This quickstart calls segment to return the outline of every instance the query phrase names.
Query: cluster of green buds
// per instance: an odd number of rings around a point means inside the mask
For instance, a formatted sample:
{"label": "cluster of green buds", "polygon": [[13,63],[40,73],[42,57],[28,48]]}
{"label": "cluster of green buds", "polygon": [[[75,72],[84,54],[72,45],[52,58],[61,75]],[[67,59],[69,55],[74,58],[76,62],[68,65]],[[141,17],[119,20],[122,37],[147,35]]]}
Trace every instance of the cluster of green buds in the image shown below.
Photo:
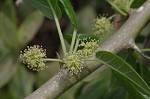
{"label": "cluster of green buds", "polygon": [[[23,63],[27,64],[27,66],[28,68],[33,70],[35,71],[44,70],[46,67],[45,62],[48,61],[56,61],[61,62],[63,63],[63,67],[67,70],[73,74],[75,73],[76,74],[82,70],[84,62],[88,59],[91,59],[91,56],[95,53],[95,49],[98,47],[98,43],[99,41],[94,39],[86,38],[78,41],[80,41],[80,43],[76,45],[79,50],[74,51],[70,52],[68,52],[64,58],[62,59],[64,60],[54,59],[48,59],[46,56],[46,50],[43,49],[42,46],[35,45],[30,47],[29,46],[23,51],[21,51],[20,58],[22,59]],[[83,49],[80,49],[81,47]]]}
{"label": "cluster of green buds", "polygon": [[82,56],[77,53],[67,53],[67,56],[63,58],[64,63],[63,67],[66,69],[71,72],[71,74],[75,73],[76,74],[79,72],[81,72],[81,70],[83,67],[84,59],[81,57]]}
{"label": "cluster of green buds", "polygon": [[46,67],[45,63],[46,55],[46,50],[41,47],[43,46],[35,45],[30,47],[28,46],[27,45],[27,49],[26,49],[22,52],[21,50],[20,58],[22,59],[23,63],[27,64],[27,66],[30,70],[31,69],[35,71],[44,70]]}
{"label": "cluster of green buds", "polygon": [[113,8],[123,15],[126,16],[130,9],[130,7],[132,3],[134,0],[107,0],[112,6]]}
{"label": "cluster of green buds", "polygon": [[95,50],[98,46],[99,40],[87,38],[83,39],[82,39],[80,44],[78,46],[82,48],[82,49],[77,51],[78,54],[82,56],[84,56],[84,58],[90,58],[88,57],[92,56],[93,53],[95,53]]}
{"label": "cluster of green buds", "polygon": [[112,31],[113,27],[111,23],[111,18],[106,18],[108,17],[101,16],[99,19],[99,17],[95,19],[94,20],[92,23],[92,28],[94,32],[94,35],[98,37],[101,37],[110,32],[111,29]]}
{"label": "cluster of green buds", "polygon": [[87,61],[87,60],[92,58],[92,55],[96,54],[95,53],[95,51],[98,46],[99,40],[87,38],[80,40],[80,44],[77,45],[79,49],[80,50],[78,50],[74,52],[67,53],[66,57],[64,57],[63,62],[64,60],[65,65],[64,63],[64,68],[71,72],[73,75],[73,73],[77,74],[78,72],[82,72],[81,71],[84,66],[84,62]]}

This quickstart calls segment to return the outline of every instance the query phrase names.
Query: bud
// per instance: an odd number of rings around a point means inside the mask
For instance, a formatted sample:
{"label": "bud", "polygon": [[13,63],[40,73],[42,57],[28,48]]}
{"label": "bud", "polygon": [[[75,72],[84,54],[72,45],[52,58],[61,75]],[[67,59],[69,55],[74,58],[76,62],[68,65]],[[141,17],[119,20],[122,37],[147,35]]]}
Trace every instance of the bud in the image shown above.
{"label": "bud", "polygon": [[73,74],[73,73],[78,74],[76,73],[81,72],[82,67],[83,69],[83,65],[84,61],[82,57],[81,59],[81,56],[79,54],[75,53],[67,53],[66,57],[64,57],[64,60],[63,58],[65,65],[64,63],[64,68],[68,70]]}
{"label": "bud", "polygon": [[94,54],[96,49],[98,46],[99,40],[92,39],[88,38],[85,39],[80,41],[82,42],[79,44],[79,47],[83,47],[83,49],[77,51],[77,53],[84,57],[84,58],[88,58],[93,54]]}
{"label": "bud", "polygon": [[111,2],[115,5],[121,10],[124,12],[128,13],[130,9],[131,3],[132,5],[133,0],[111,0]]}
{"label": "bud", "polygon": [[28,68],[33,70],[36,71],[42,70],[46,68],[44,61],[45,63],[44,59],[46,58],[46,50],[45,50],[41,47],[43,46],[35,45],[30,47],[28,46],[27,45],[27,49],[26,49],[22,52],[21,50],[20,58],[22,59],[23,63],[27,64],[27,66]]}
{"label": "bud", "polygon": [[94,21],[92,23],[92,28],[94,32],[94,35],[100,37],[106,34],[107,32],[108,34],[113,27],[110,21],[112,19],[105,18],[107,17],[102,16],[102,17],[94,19]]}

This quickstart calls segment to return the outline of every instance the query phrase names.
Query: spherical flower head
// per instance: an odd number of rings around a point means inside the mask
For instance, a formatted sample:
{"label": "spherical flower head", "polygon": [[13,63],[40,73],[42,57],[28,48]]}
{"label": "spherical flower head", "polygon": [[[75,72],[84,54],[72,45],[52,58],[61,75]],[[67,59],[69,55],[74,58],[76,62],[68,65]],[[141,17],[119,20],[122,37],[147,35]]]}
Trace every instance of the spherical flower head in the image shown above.
{"label": "spherical flower head", "polygon": [[110,21],[111,20],[103,16],[102,17],[94,19],[94,21],[92,23],[92,28],[94,32],[94,35],[100,37],[106,34],[107,32],[108,34],[113,27]]}
{"label": "spherical flower head", "polygon": [[36,45],[29,47],[28,45],[27,49],[26,49],[22,52],[21,50],[20,58],[22,59],[23,63],[27,64],[27,66],[28,68],[33,70],[36,71],[42,70],[46,68],[44,61],[45,63],[44,59],[46,58],[46,50],[45,50],[41,47],[43,46]]}
{"label": "spherical flower head", "polygon": [[81,72],[81,70],[83,67],[84,60],[80,57],[81,56],[76,53],[67,53],[66,57],[64,57],[64,60],[63,58],[65,65],[64,63],[64,68],[68,70],[73,74],[73,73],[78,74],[76,73]]}
{"label": "spherical flower head", "polygon": [[133,1],[134,0],[111,0],[112,2],[113,3],[121,10],[127,13],[128,12]]}
{"label": "spherical flower head", "polygon": [[[77,51],[77,53],[84,57],[85,58],[90,58],[88,57],[95,53],[95,51],[98,46],[99,40],[87,38],[87,39],[82,40],[80,44],[79,43],[79,47],[83,47],[83,49]],[[89,41],[89,39],[90,39],[90,40]]]}

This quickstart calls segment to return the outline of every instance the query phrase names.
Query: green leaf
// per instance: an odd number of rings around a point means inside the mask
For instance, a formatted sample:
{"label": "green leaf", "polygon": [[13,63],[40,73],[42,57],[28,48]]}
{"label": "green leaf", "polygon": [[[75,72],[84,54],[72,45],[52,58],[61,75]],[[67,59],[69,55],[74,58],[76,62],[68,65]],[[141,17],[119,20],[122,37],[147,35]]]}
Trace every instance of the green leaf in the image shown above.
{"label": "green leaf", "polygon": [[113,75],[113,72],[112,72],[110,85],[109,86],[106,93],[104,94],[103,99],[123,99],[123,96],[124,98],[127,92],[126,91],[118,80],[119,79],[115,79],[117,78]]}
{"label": "green leaf", "polygon": [[13,20],[10,20],[12,19],[8,16],[1,12],[0,13],[0,37],[2,41],[7,47],[11,48],[15,48],[15,46],[16,46],[14,42],[18,42],[16,40],[16,24],[15,26]]}
{"label": "green leaf", "polygon": [[145,80],[150,87],[150,69],[149,71],[147,67],[146,69],[146,65],[143,69],[144,77]]}
{"label": "green leaf", "polygon": [[11,97],[11,99],[22,99],[28,95],[33,92],[34,75],[30,73],[30,72],[26,70],[25,66],[20,64],[17,70],[17,72],[12,79],[8,86],[9,86],[8,89],[9,87],[8,91],[9,89],[9,94]]}
{"label": "green leaf", "polygon": [[71,44],[72,39],[72,35],[70,34],[64,34],[64,39],[69,43],[67,44]]}
{"label": "green leaf", "polygon": [[[138,90],[137,89],[130,81],[125,79],[125,78],[122,77],[122,75],[117,75],[119,74],[114,71],[115,77],[118,78],[118,79],[123,85],[126,89],[130,95],[131,96],[134,98],[139,99],[148,99],[150,98],[145,98],[146,95],[143,94]],[[147,97],[148,97],[148,96],[147,95]]]}
{"label": "green leaf", "polygon": [[[57,19],[60,19],[62,15],[61,12],[61,11],[58,5],[57,0],[24,0],[27,1],[32,4],[35,8],[39,9],[44,15],[50,19],[54,19],[54,18],[51,7],[52,5],[52,9],[53,8],[55,12],[57,17],[59,18]],[[50,2],[51,6],[50,6],[48,2]]]}
{"label": "green leaf", "polygon": [[133,8],[137,8],[141,6],[146,0],[134,0],[131,6]]}
{"label": "green leaf", "polygon": [[102,80],[97,80],[91,83],[87,86],[86,85],[86,90],[82,91],[84,92],[76,99],[93,99],[91,98],[97,99],[101,99],[102,97],[105,93],[105,91],[106,93],[109,85],[109,81],[107,80],[108,81]]}
{"label": "green leaf", "polygon": [[128,92],[132,95],[136,94],[135,93],[135,91],[138,95],[142,93],[143,94],[149,96],[150,96],[150,89],[148,85],[146,83],[133,68],[127,63],[122,59],[116,55],[110,52],[104,51],[100,51],[96,53],[96,57],[104,64],[111,68],[117,76],[118,80],[120,80],[125,88],[128,89],[128,87],[132,89],[132,91]]}
{"label": "green leaf", "polygon": [[13,0],[5,0],[5,1],[0,8],[0,12],[4,13],[6,16],[10,18],[10,21],[11,19],[16,27],[16,13],[14,4]]}
{"label": "green leaf", "polygon": [[44,20],[44,17],[41,12],[37,11],[34,12],[25,19],[17,31],[17,35],[18,41],[19,42],[18,46],[23,46],[27,44],[31,39],[32,41],[32,39],[38,31],[42,24]]}
{"label": "green leaf", "polygon": [[76,15],[73,9],[72,5],[71,5],[69,0],[59,0],[59,1],[63,7],[63,8],[71,22],[75,29],[76,28],[77,30],[78,26]]}
{"label": "green leaf", "polygon": [[[95,78],[95,76],[88,81],[89,82],[84,82],[83,85],[79,86],[79,90],[78,88],[77,91],[75,95],[76,95],[75,98],[76,99],[103,99],[104,96],[108,91],[110,87],[111,74],[111,70],[107,70],[109,69],[105,70],[102,72],[101,72],[100,76],[99,76]],[[97,75],[99,75],[98,73]]]}
{"label": "green leaf", "polygon": [[7,54],[5,54],[1,56],[0,59],[0,64],[1,62],[0,69],[0,89],[2,87],[7,83],[8,83],[11,78],[12,78],[16,71],[17,70],[18,60],[13,57],[14,56]]}

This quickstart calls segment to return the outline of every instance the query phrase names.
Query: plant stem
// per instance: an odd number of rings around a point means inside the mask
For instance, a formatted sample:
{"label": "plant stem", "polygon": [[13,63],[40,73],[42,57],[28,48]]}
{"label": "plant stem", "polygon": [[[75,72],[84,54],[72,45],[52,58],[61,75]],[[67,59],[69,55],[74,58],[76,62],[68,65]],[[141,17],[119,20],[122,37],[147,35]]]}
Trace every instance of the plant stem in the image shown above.
{"label": "plant stem", "polygon": [[112,20],[112,17],[113,19],[116,15],[117,17],[117,14],[115,14],[113,15],[109,17],[108,16],[108,20]]}
{"label": "plant stem", "polygon": [[70,52],[74,51],[73,50],[73,48],[74,46],[77,33],[77,30],[75,28],[73,32],[72,40],[70,48]]}
{"label": "plant stem", "polygon": [[121,10],[113,3],[109,0],[106,0],[110,5],[122,15],[125,16],[127,16],[127,14]]}
{"label": "plant stem", "polygon": [[45,59],[44,60],[44,61],[48,61],[59,62],[63,63],[63,60],[59,59],[55,59],[47,58]]}
{"label": "plant stem", "polygon": [[141,49],[142,52],[150,52],[150,49]]}
{"label": "plant stem", "polygon": [[60,26],[57,16],[50,2],[50,0],[48,0],[48,2],[53,14],[56,25],[58,32],[61,44],[64,56],[66,56],[67,50],[66,51],[66,46],[64,40],[64,39]]}
{"label": "plant stem", "polygon": [[77,38],[74,50],[74,54],[77,50],[78,46],[80,40],[78,39]]}

